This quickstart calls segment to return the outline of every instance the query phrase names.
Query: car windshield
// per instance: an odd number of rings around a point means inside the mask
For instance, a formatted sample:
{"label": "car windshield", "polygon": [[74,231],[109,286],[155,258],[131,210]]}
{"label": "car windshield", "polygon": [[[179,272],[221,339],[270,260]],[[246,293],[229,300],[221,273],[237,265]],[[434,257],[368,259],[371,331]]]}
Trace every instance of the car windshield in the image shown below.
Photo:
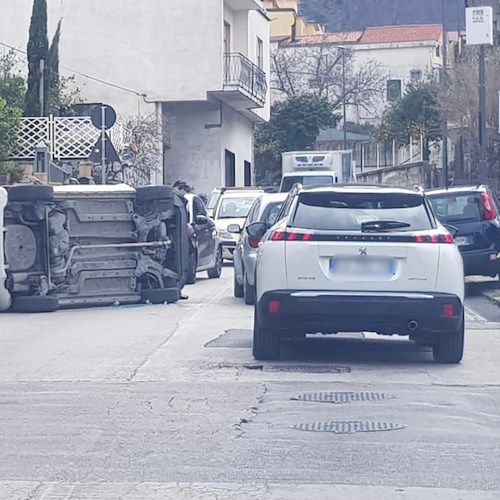
{"label": "car windshield", "polygon": [[469,192],[469,193],[434,195],[429,196],[433,209],[437,217],[444,223],[478,221],[483,220],[482,206],[480,193]]}
{"label": "car windshield", "polygon": [[284,177],[281,191],[284,192],[290,191],[295,184],[299,183],[306,187],[315,186],[334,185],[334,179],[333,175],[302,176],[298,175],[296,176]]}
{"label": "car windshield", "polygon": [[242,218],[246,218],[255,200],[255,197],[228,197],[222,199],[218,213],[218,219]]}
{"label": "car windshield", "polygon": [[278,202],[273,202],[268,204],[264,209],[261,214],[260,219],[261,222],[266,222],[270,226],[274,224],[276,220],[276,218],[283,203],[283,200]]}
{"label": "car windshield", "polygon": [[423,196],[418,194],[394,193],[347,193],[329,192],[323,193],[313,192],[300,194],[298,203],[290,225],[293,227],[316,230],[343,231],[379,230],[384,231],[406,231],[427,230],[433,228],[433,222],[425,205]]}
{"label": "car windshield", "polygon": [[221,194],[220,191],[217,191],[212,193],[208,201],[207,208],[209,210],[213,210],[216,206]]}

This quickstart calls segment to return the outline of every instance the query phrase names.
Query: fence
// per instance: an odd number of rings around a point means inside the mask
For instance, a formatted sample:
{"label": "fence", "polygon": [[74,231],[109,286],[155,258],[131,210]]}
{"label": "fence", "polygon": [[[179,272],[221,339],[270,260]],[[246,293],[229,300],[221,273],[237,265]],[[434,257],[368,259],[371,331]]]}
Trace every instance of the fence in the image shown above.
{"label": "fence", "polygon": [[[42,142],[48,145],[52,159],[58,161],[88,159],[99,137],[101,132],[92,125],[90,117],[50,117],[34,117],[22,118],[18,134],[17,146],[11,158],[15,160],[23,160],[30,161],[35,158],[35,147]],[[108,133],[115,148],[119,152],[127,141],[128,133],[121,123],[117,122]]]}

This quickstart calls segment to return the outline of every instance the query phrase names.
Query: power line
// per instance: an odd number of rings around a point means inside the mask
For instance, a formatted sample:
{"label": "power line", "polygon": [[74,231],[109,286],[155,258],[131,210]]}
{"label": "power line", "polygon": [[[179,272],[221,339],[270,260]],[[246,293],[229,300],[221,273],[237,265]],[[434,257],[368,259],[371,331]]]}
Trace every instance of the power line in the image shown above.
{"label": "power line", "polygon": [[[99,83],[105,85],[118,89],[122,91],[130,93],[143,98],[147,97],[147,94],[139,92],[105,80],[87,74],[62,65],[59,65],[65,70],[83,77],[88,79]],[[0,41],[0,45],[23,55],[23,56],[27,56],[26,52],[20,49]]]}

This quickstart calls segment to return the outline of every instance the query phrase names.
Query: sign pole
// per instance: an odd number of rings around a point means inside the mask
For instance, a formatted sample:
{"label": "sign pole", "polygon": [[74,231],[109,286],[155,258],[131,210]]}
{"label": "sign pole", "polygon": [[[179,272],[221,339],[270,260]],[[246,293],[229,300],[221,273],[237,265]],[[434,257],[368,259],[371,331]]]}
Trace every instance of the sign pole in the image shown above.
{"label": "sign pole", "polygon": [[106,135],[105,137],[106,129],[106,123],[105,125],[106,117],[106,107],[101,105],[101,157],[102,179],[102,185],[106,184]]}
{"label": "sign pole", "polygon": [[486,86],[485,63],[485,45],[480,45],[479,70],[479,142],[480,148],[479,171],[479,182],[482,184],[487,182],[487,148],[486,115]]}

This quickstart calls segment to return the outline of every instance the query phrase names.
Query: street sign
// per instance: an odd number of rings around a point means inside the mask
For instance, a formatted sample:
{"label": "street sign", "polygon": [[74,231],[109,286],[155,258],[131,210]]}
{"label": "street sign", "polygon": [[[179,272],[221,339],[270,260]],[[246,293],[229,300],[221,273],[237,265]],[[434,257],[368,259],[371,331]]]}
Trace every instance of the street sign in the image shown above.
{"label": "street sign", "polygon": [[94,108],[91,114],[91,120],[93,125],[97,128],[101,130],[108,130],[113,127],[116,121],[117,116],[115,110],[111,106],[105,105],[101,105]]}
{"label": "street sign", "polygon": [[482,6],[480,7],[470,7],[466,9],[466,45],[493,45],[494,41],[493,30],[493,7]]}
{"label": "street sign", "polygon": [[[100,136],[96,143],[88,160],[94,163],[102,163],[103,157],[106,164],[111,164],[115,162],[120,162],[119,156],[107,133],[104,133],[104,140]],[[102,145],[104,142],[105,146],[103,151]],[[102,154],[104,150],[104,155]]]}

